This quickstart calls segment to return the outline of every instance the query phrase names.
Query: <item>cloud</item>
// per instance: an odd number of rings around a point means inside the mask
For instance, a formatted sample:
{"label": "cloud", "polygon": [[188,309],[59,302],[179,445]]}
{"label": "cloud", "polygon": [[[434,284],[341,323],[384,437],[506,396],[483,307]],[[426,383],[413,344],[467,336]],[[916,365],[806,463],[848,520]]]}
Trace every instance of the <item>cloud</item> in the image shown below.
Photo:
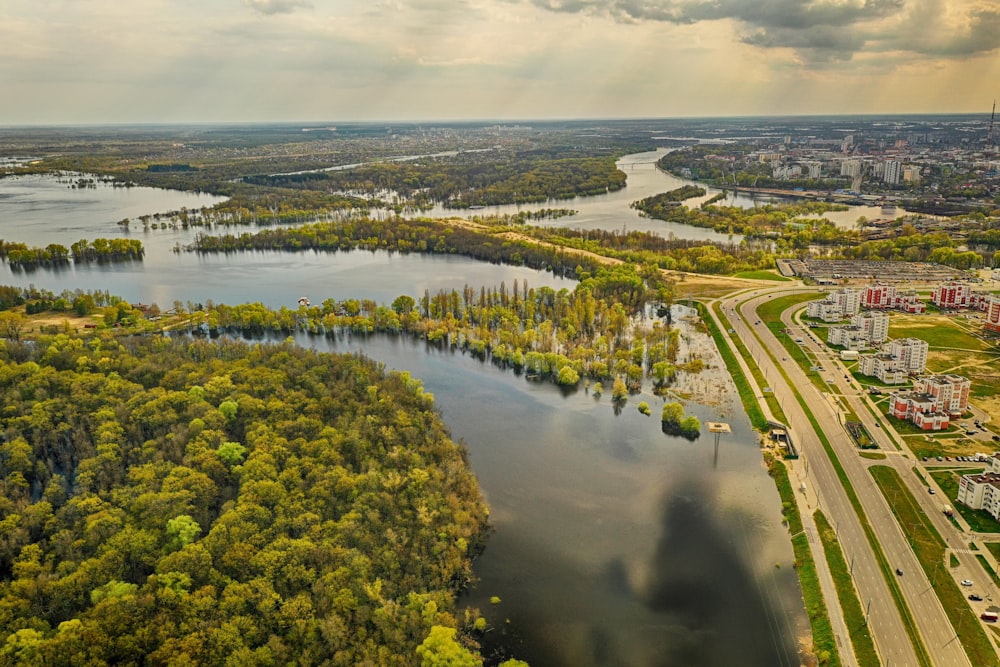
{"label": "cloud", "polygon": [[307,0],[244,0],[244,4],[253,9],[259,12],[267,15],[284,14],[292,13],[299,8],[307,8],[313,5]]}
{"label": "cloud", "polygon": [[961,58],[1000,49],[1000,11],[994,3],[980,3],[976,0],[945,1],[941,0],[528,0],[536,6],[551,12],[609,16],[622,23],[656,22],[684,25],[716,21],[732,21],[740,42],[763,49],[791,49],[806,63],[815,63],[850,60],[857,54],[893,51],[944,58]]}

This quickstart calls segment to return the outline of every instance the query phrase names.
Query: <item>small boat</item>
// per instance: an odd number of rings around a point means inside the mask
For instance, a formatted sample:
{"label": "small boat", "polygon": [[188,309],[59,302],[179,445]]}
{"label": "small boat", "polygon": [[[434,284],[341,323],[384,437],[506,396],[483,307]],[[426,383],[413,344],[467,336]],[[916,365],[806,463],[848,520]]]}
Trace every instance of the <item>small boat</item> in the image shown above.
{"label": "small boat", "polygon": [[306,297],[303,296],[298,299],[298,304],[301,308],[303,306],[307,307],[310,306],[310,300]]}

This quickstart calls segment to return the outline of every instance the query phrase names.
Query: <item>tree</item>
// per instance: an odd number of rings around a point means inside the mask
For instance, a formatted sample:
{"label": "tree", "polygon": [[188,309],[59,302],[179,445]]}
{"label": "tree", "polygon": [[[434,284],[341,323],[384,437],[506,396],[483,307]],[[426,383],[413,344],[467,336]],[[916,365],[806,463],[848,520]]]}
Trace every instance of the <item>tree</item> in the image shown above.
{"label": "tree", "polygon": [[559,370],[557,382],[561,385],[566,386],[576,386],[580,381],[579,375],[570,365],[565,365]]}
{"label": "tree", "polygon": [[0,336],[12,341],[19,341],[28,320],[22,314],[9,311],[0,312]]}
{"label": "tree", "polygon": [[455,638],[456,629],[435,624],[431,629],[429,634],[417,648],[416,653],[421,659],[421,667],[479,667],[482,663],[478,657],[460,644]]}

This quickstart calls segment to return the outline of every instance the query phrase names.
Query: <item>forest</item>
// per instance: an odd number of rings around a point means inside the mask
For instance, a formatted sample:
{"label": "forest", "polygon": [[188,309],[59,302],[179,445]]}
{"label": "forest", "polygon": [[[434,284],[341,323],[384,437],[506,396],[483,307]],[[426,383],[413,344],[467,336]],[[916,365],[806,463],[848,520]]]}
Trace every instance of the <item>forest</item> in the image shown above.
{"label": "forest", "polygon": [[462,448],[451,440],[434,407],[433,397],[405,373],[390,373],[360,356],[321,354],[290,344],[255,344],[150,336],[81,338],[62,334],[28,343],[9,339],[0,346],[0,392],[4,405],[0,451],[0,627],[7,639],[0,649],[0,665],[266,665],[277,664],[384,665],[479,664],[474,637],[488,627],[475,611],[457,614],[454,596],[471,580],[471,560],[483,548],[488,514]]}
{"label": "forest", "polygon": [[626,174],[616,167],[614,157],[551,157],[547,155],[529,155],[506,152],[492,159],[476,156],[475,160],[463,160],[461,154],[455,158],[428,158],[418,162],[386,161],[363,165],[348,169],[308,173],[245,177],[243,182],[264,186],[348,193],[374,199],[392,199],[398,196],[414,209],[426,209],[439,202],[449,208],[461,209],[470,207],[517,203],[537,203],[552,199],[567,199],[577,196],[593,195],[621,189],[625,186]]}

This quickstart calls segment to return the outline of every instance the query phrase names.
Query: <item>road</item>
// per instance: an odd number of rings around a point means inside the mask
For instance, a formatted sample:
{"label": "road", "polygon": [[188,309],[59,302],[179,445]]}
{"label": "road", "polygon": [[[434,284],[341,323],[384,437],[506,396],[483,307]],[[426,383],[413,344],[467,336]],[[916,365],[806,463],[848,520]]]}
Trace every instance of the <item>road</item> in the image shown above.
{"label": "road", "polygon": [[[815,388],[798,365],[788,357],[780,342],[763,324],[757,325],[756,307],[775,294],[805,290],[780,288],[758,290],[748,295],[726,298],[722,303],[731,324],[764,373],[782,407],[802,457],[792,470],[814,488],[821,508],[834,525],[846,557],[849,562],[862,606],[868,611],[868,621],[883,663],[894,665],[915,665],[919,663],[887,584],[859,520],[836,473],[811,424],[795,398],[789,385],[777,370],[779,366],[800,392],[832,446],[846,473],[890,566],[905,572],[897,581],[934,665],[964,666],[970,663],[944,611],[882,495],[868,471],[868,462],[858,456],[855,446],[840,424],[838,411],[825,395]],[[915,477],[900,457],[889,457],[893,463],[909,483],[915,483]],[[916,497],[926,501],[926,489]],[[969,560],[978,565],[973,556],[961,553]],[[765,349],[773,351],[774,359]]]}

